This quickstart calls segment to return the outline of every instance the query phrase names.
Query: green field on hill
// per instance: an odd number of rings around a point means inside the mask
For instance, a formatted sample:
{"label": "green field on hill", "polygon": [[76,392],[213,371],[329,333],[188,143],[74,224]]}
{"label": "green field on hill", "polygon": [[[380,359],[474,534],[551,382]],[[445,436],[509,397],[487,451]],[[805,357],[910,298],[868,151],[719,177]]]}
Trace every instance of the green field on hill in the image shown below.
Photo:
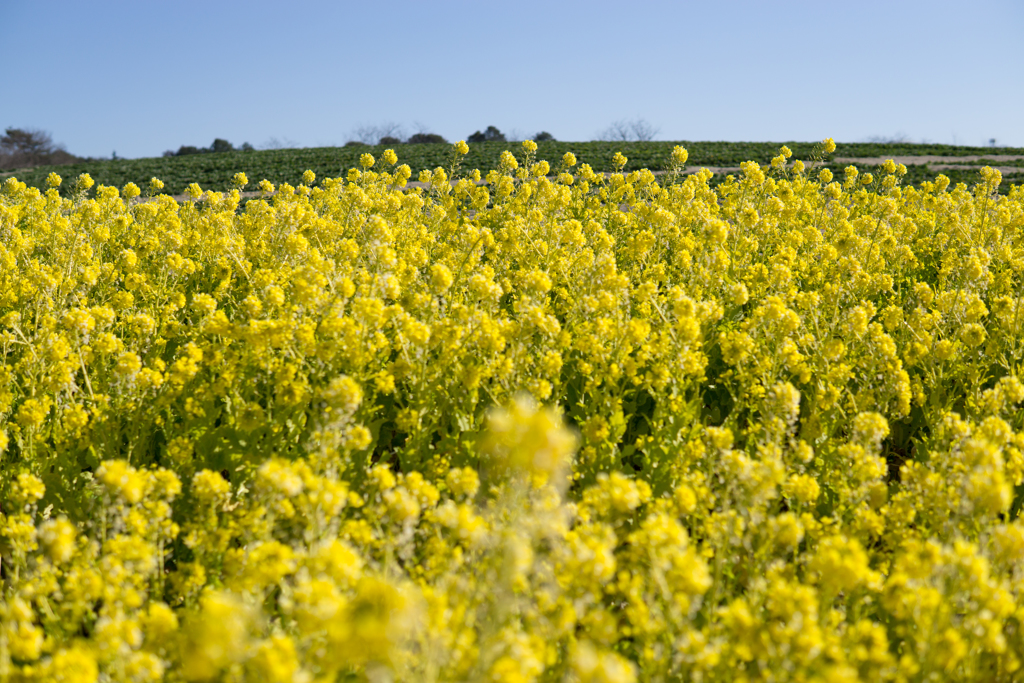
{"label": "green field on hill", "polygon": [[[309,168],[320,178],[341,176],[350,168],[357,166],[360,155],[367,152],[379,157],[386,146],[351,146],[196,154],[183,156],[89,161],[69,165],[0,170],[0,177],[12,175],[31,186],[44,188],[47,175],[53,170],[66,179],[88,172],[98,184],[120,187],[131,181],[142,187],[153,177],[161,179],[168,194],[181,194],[190,183],[197,183],[204,189],[221,191],[230,188],[231,177],[237,172],[245,172],[252,183],[265,179],[275,183],[299,184],[302,173]],[[621,151],[629,159],[625,170],[649,169],[657,172],[668,167],[671,150],[677,143],[689,150],[689,167],[734,167],[750,159],[766,164],[783,142],[560,142],[539,142],[537,158],[555,162],[569,151],[599,172],[612,170],[612,156]],[[1024,149],[901,143],[840,143],[834,158],[867,158],[911,156],[958,157],[1005,155],[1024,155]],[[448,165],[452,146],[445,144],[401,144],[393,146],[401,163],[410,165],[414,172]],[[518,149],[520,144],[512,142],[473,143],[462,163],[464,170],[496,168],[501,151]],[[979,180],[977,167],[985,163],[976,162],[961,169],[932,170],[932,164],[909,164],[904,183],[917,184],[942,172],[954,182],[975,183]],[[815,142],[787,142],[797,160],[811,157]],[[1024,167],[1019,174],[1004,174],[1003,190],[1024,180]],[[990,165],[1019,166],[1021,161],[1009,161]],[[828,163],[834,173],[847,163]],[[725,174],[717,174],[712,184],[723,179]],[[869,170],[873,164],[864,164],[861,170]]]}

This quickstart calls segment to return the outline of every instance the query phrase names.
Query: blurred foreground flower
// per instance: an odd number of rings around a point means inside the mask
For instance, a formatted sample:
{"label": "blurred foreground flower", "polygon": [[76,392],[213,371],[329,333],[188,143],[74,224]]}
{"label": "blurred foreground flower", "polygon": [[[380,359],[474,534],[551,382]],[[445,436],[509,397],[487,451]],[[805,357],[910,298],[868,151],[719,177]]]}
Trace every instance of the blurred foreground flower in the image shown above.
{"label": "blurred foreground flower", "polygon": [[508,407],[492,410],[488,418],[488,433],[483,444],[483,452],[491,456],[495,462],[502,463],[512,471],[528,474],[539,484],[547,483],[565,470],[577,445],[577,437],[565,427],[561,415],[552,408],[539,408],[528,395],[519,395]]}

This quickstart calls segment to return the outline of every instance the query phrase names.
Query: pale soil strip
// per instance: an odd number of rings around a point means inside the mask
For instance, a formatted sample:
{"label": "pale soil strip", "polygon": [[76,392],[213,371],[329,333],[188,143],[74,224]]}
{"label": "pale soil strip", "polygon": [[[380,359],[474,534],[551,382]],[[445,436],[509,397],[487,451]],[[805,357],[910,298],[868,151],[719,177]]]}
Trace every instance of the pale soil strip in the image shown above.
{"label": "pale soil strip", "polygon": [[937,163],[963,163],[978,162],[982,160],[998,162],[1005,161],[1019,161],[1024,160],[1024,155],[1005,155],[995,154],[993,155],[942,156],[930,156],[926,155],[914,156],[874,157],[835,157],[831,163],[843,163],[880,165],[889,159],[905,165],[931,165]]}
{"label": "pale soil strip", "polygon": [[[901,163],[907,166],[926,166],[933,171],[950,170],[979,170],[983,165],[976,162],[982,159],[995,162],[1024,160],[1024,156],[1010,155],[995,155],[988,157],[969,156],[959,157],[937,156],[873,157],[840,157],[832,159],[829,164],[849,164],[863,168],[880,166],[890,159],[897,163]],[[1016,166],[991,166],[1004,175],[1024,174],[1024,167]],[[706,167],[716,174],[740,173],[741,167]],[[705,167],[687,167],[683,172],[687,174],[696,172]],[[819,162],[805,162],[807,168],[811,169],[824,165]],[[946,163],[951,160],[963,161],[976,163]],[[655,171],[654,175],[663,175],[666,171]]]}
{"label": "pale soil strip", "polygon": [[[967,165],[945,164],[929,164],[928,168],[935,171],[950,170],[977,170],[982,167],[978,165],[973,166]],[[1024,174],[1024,167],[1004,166],[992,166],[993,169],[999,170],[1001,174],[1005,176],[1017,174]]]}

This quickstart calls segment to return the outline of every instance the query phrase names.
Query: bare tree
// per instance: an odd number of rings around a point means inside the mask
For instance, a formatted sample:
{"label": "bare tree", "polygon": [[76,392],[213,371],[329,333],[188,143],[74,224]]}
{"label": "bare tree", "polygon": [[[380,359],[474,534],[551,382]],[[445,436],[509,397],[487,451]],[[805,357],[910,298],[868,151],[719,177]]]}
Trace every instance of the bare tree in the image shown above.
{"label": "bare tree", "polygon": [[906,133],[898,132],[891,136],[872,136],[867,139],[867,142],[878,144],[905,144],[912,143],[911,138]]}
{"label": "bare tree", "polygon": [[622,119],[615,121],[598,136],[599,140],[616,142],[645,141],[651,141],[658,135],[660,129],[642,119],[626,120]]}
{"label": "bare tree", "polygon": [[404,139],[405,135],[402,125],[394,122],[385,122],[380,124],[365,124],[357,126],[350,134],[349,139],[358,141],[368,145],[377,145],[382,138]]}
{"label": "bare tree", "polygon": [[297,143],[286,137],[282,139],[275,137],[271,137],[259,146],[259,149],[266,150],[293,148],[298,147]]}
{"label": "bare tree", "polygon": [[349,140],[354,140],[367,145],[375,144],[378,138],[377,127],[374,125],[360,125],[353,129],[349,136]]}
{"label": "bare tree", "polygon": [[643,119],[638,119],[631,122],[630,127],[635,140],[644,142],[653,140],[660,132],[659,128],[654,126]]}
{"label": "bare tree", "polygon": [[628,122],[624,120],[617,120],[612,123],[602,132],[598,136],[599,140],[611,142],[623,142],[631,140],[631,132]]}
{"label": "bare tree", "polygon": [[405,138],[406,134],[403,125],[393,122],[386,122],[379,125],[378,130],[377,142],[386,137],[401,140]]}

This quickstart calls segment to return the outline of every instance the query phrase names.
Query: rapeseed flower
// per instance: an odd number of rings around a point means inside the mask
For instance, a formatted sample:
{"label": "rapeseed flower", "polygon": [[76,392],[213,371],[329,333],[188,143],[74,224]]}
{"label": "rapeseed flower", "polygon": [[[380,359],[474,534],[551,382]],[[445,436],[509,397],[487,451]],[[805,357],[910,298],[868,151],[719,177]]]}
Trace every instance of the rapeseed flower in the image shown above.
{"label": "rapeseed flower", "polygon": [[[189,187],[185,203],[159,194],[164,185],[99,187],[82,175],[65,201],[54,173],[45,193],[8,178],[0,191],[0,453],[7,478],[0,477],[0,678],[15,680],[517,680],[1015,680],[1019,673],[1024,536],[1018,514],[1024,477],[1021,287],[1021,191],[995,195],[1002,174],[986,168],[973,189],[939,177],[918,187],[901,184],[906,168],[890,160],[875,172],[809,173],[786,146],[714,187],[709,169],[685,176],[686,149],[672,149],[668,176],[633,169],[619,152],[607,177],[569,153],[549,164],[530,140],[483,173],[460,170],[469,145],[453,144],[450,165],[421,173],[425,188],[406,188],[414,173],[389,149],[336,179],[303,173],[300,185],[259,183],[260,195],[239,208],[246,174],[235,174],[229,194]],[[809,158],[818,163],[837,149],[829,138]]]}

